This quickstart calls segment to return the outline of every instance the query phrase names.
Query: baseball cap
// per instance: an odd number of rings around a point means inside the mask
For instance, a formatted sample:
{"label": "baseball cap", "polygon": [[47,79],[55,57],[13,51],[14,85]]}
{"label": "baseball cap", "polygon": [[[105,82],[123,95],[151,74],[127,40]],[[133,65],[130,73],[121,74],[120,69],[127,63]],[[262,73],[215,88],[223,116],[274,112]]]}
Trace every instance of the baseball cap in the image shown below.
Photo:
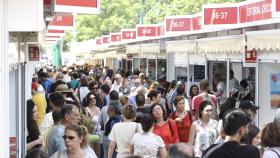
{"label": "baseball cap", "polygon": [[239,108],[245,110],[243,109],[247,109],[258,110],[259,108],[260,107],[256,106],[254,102],[250,100],[244,100],[240,102]]}

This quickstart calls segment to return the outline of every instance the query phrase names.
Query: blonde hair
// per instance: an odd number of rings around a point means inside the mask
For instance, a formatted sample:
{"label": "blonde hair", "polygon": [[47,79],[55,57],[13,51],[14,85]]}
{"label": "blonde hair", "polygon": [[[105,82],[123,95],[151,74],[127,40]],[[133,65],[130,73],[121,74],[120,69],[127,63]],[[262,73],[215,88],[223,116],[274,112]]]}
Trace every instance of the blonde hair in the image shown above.
{"label": "blonde hair", "polygon": [[88,132],[87,127],[80,125],[72,125],[68,126],[64,129],[66,130],[64,131],[69,130],[76,132],[79,137],[82,138],[82,141],[80,145],[82,149],[83,148],[86,147],[88,144]]}

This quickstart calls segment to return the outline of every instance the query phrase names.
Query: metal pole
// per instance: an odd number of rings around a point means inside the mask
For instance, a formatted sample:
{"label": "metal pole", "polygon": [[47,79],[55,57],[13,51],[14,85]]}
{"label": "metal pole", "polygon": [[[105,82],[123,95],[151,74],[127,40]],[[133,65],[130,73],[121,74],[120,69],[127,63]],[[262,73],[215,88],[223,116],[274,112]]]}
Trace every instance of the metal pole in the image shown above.
{"label": "metal pole", "polygon": [[141,5],[142,7],[140,17],[140,24],[143,24],[144,22],[144,10],[145,0],[141,0]]}
{"label": "metal pole", "polygon": [[227,91],[225,92],[227,92],[226,96],[229,97],[229,89],[230,91],[229,86],[229,82],[230,78],[229,74],[230,68],[230,61],[228,53],[227,54],[227,74],[226,81],[226,85],[227,89],[226,87]]}

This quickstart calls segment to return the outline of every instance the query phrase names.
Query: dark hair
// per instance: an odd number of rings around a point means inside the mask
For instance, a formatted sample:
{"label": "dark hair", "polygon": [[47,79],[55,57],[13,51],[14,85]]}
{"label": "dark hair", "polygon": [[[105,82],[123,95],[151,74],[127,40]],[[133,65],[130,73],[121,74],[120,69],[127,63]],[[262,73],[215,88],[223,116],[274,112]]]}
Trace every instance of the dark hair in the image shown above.
{"label": "dark hair", "polygon": [[52,112],[52,116],[54,123],[56,123],[62,120],[61,112],[60,108],[59,110],[53,110]]}
{"label": "dark hair", "polygon": [[202,117],[202,113],[206,106],[208,105],[212,105],[213,106],[211,102],[206,100],[204,101],[202,101],[199,106],[199,116],[200,120]]}
{"label": "dark hair", "polygon": [[102,86],[101,84],[101,89],[104,93],[109,94],[110,93],[110,89],[109,85],[105,84],[103,84]]}
{"label": "dark hair", "polygon": [[35,148],[27,152],[26,156],[24,157],[27,158],[48,158],[48,157],[47,153],[43,151],[38,148]]}
{"label": "dark hair", "polygon": [[145,98],[144,94],[137,94],[135,98],[136,98],[136,104],[137,106],[141,106],[145,104]]}
{"label": "dark hair", "polygon": [[85,126],[75,125],[70,125],[66,127],[65,130],[65,131],[70,130],[76,132],[77,134],[80,138],[83,137],[81,144],[82,149],[83,148],[87,146],[88,142],[88,135],[87,137],[88,133],[87,128]]}
{"label": "dark hair", "polygon": [[165,122],[168,118],[166,112],[161,104],[156,103],[152,104],[152,106],[150,108],[150,113],[151,115],[154,119],[156,121],[155,117],[153,115],[153,111],[154,107],[158,105],[159,106],[160,106],[163,112],[163,119]]}
{"label": "dark hair", "polygon": [[219,119],[223,119],[223,118],[227,112],[229,110],[235,108],[235,105],[236,101],[235,97],[228,97],[225,102],[225,104],[224,102],[221,106],[221,109],[219,115]]}
{"label": "dark hair", "polygon": [[194,92],[192,92],[194,87],[198,88],[199,91],[199,87],[198,86],[194,84],[194,85],[191,86],[189,90],[189,96],[192,98],[196,95],[192,93]]}
{"label": "dark hair", "polygon": [[126,107],[125,105],[123,109],[122,107],[122,112],[123,116],[127,119],[134,119],[136,116],[136,109],[131,105],[126,105]]}
{"label": "dark hair", "polygon": [[249,122],[250,124],[251,120],[249,114],[248,114],[242,110],[238,109],[234,109],[230,111],[225,115],[225,116],[223,120],[223,128],[226,135],[232,136],[236,134],[241,127],[246,126]]}
{"label": "dark hair", "polygon": [[110,102],[108,106],[108,111],[114,111],[116,115],[121,115],[121,106],[119,102]]}
{"label": "dark hair", "polygon": [[65,101],[65,100],[62,94],[58,92],[54,92],[49,95],[49,100],[53,103],[55,107],[60,108],[62,107]]}
{"label": "dark hair", "polygon": [[250,124],[248,128],[248,133],[241,138],[241,143],[248,144],[252,145],[252,141],[254,137],[256,137],[259,133],[260,132],[259,128],[254,125]]}
{"label": "dark hair", "polygon": [[279,147],[280,145],[280,125],[279,123],[271,122],[272,123],[268,123],[263,129],[261,133],[261,143],[263,147]]}
{"label": "dark hair", "polygon": [[119,94],[116,90],[112,90],[109,95],[109,99],[112,100],[117,101],[115,100],[119,100]]}
{"label": "dark hair", "polygon": [[85,107],[89,106],[91,100],[90,96],[92,95],[96,96],[95,97],[97,101],[97,97],[96,93],[90,92],[89,92],[86,97],[85,104],[84,105]]}
{"label": "dark hair", "polygon": [[240,86],[245,87],[243,88],[247,88],[249,85],[246,79],[244,79],[240,81]]}
{"label": "dark hair", "polygon": [[148,132],[152,127],[155,121],[153,117],[152,116],[148,114],[144,114],[141,118],[141,121],[140,122],[142,126],[142,128],[144,132]]}
{"label": "dark hair", "polygon": [[80,80],[80,86],[83,87],[87,87],[88,86],[88,82],[87,78],[83,78],[83,76]]}
{"label": "dark hair", "polygon": [[114,74],[114,70],[110,69],[108,71],[107,69],[106,77],[109,77],[111,80]]}
{"label": "dark hair", "polygon": [[151,90],[148,95],[148,97],[151,101],[153,98],[154,96],[156,98],[159,93],[160,95],[160,92],[155,90]]}
{"label": "dark hair", "polygon": [[171,145],[169,149],[168,150],[168,157],[171,158],[194,158],[194,153],[193,148],[192,151],[191,149],[192,153],[188,153],[185,147],[188,146],[190,148],[191,148],[193,147],[191,145],[184,143],[180,143],[172,145]]}
{"label": "dark hair", "polygon": [[99,83],[96,81],[91,81],[88,85],[88,87],[90,91],[94,90],[94,86],[97,85],[98,85],[99,88]]}
{"label": "dark hair", "polygon": [[73,109],[75,106],[74,104],[64,104],[61,109],[61,118],[64,119],[67,114],[71,114]]}
{"label": "dark hair", "polygon": [[183,85],[179,85],[181,86],[178,86],[176,91],[177,93],[177,95],[184,95],[185,89]]}
{"label": "dark hair", "polygon": [[169,90],[176,87],[177,81],[176,80],[172,80],[170,84],[170,86]]}
{"label": "dark hair", "polygon": [[27,101],[27,126],[28,134],[27,141],[28,143],[38,139],[40,134],[39,129],[39,128],[36,121],[34,117],[33,112],[35,106],[34,102],[30,99],[28,100]]}
{"label": "dark hair", "polygon": [[200,89],[203,90],[207,90],[209,87],[209,81],[206,79],[204,79],[200,81]]}
{"label": "dark hair", "polygon": [[179,101],[186,99],[182,96],[176,96],[174,100],[174,106],[176,107],[178,103],[179,102],[181,102]]}
{"label": "dark hair", "polygon": [[73,79],[78,79],[79,78],[79,74],[76,72],[72,72],[71,77],[72,75]]}

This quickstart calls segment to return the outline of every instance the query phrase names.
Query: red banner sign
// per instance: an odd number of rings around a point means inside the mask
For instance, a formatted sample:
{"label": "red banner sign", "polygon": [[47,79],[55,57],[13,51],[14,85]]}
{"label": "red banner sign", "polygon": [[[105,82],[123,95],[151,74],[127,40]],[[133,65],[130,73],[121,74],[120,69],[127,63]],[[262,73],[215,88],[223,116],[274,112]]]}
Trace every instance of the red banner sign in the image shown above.
{"label": "red banner sign", "polygon": [[280,12],[280,0],[276,0],[275,4],[276,6],[276,12]]}
{"label": "red banner sign", "polygon": [[204,8],[204,25],[215,25],[232,24],[237,24],[238,22],[238,7],[219,7],[215,8]]}
{"label": "red banner sign", "polygon": [[201,18],[203,17],[199,16],[195,16],[197,17],[193,17],[192,20],[192,30],[201,30]]}
{"label": "red banner sign", "polygon": [[102,39],[102,43],[105,44],[109,44],[110,42],[110,36],[103,36]]}
{"label": "red banner sign", "polygon": [[72,29],[74,26],[74,17],[72,16],[53,16],[53,20],[51,21],[50,22],[48,26],[48,29],[63,30]]}
{"label": "red banner sign", "polygon": [[161,36],[163,34],[162,31],[162,26],[158,25],[140,25],[142,26],[137,26],[137,37],[154,37]]}
{"label": "red banner sign", "polygon": [[172,32],[176,32],[191,31],[191,23],[192,19],[189,17],[166,17],[165,22],[165,29],[166,33]]}
{"label": "red banner sign", "polygon": [[55,12],[72,13],[75,12],[73,13],[94,14],[98,14],[100,10],[100,0],[55,0],[55,4],[54,9]]}
{"label": "red banner sign", "polygon": [[122,35],[122,40],[129,40],[136,39],[136,30],[122,30],[121,37]]}
{"label": "red banner sign", "polygon": [[115,34],[111,34],[111,42],[121,42],[122,37],[121,39],[121,33],[117,33]]}
{"label": "red banner sign", "polygon": [[239,8],[239,21],[240,23],[253,22],[267,19],[271,19],[272,17],[272,0],[263,0],[263,1],[251,3],[250,4],[242,5]]}
{"label": "red banner sign", "polygon": [[247,50],[247,45],[245,48],[245,62],[248,63],[256,63],[257,57],[257,52],[255,48],[254,48],[251,50]]}
{"label": "red banner sign", "polygon": [[37,45],[29,45],[28,48],[29,57],[29,61],[39,61],[40,57],[40,53],[39,48]]}
{"label": "red banner sign", "polygon": [[102,38],[98,38],[94,40],[96,41],[96,45],[102,45]]}

